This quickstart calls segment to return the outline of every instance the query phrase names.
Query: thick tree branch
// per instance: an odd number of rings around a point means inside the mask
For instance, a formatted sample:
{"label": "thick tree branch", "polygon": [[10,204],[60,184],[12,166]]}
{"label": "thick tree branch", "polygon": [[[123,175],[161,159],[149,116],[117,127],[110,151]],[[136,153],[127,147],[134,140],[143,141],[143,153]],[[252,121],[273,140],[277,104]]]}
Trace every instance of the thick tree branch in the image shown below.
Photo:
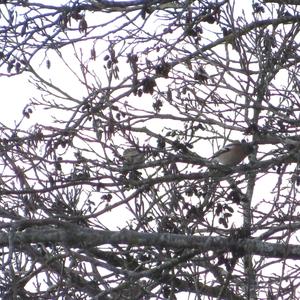
{"label": "thick tree branch", "polygon": [[[159,5],[172,2],[174,1],[170,0],[154,0],[152,1],[142,0],[116,1],[106,0],[92,0],[90,2],[98,7],[109,8],[109,7],[118,8],[134,7],[142,5],[150,6],[155,5]],[[176,5],[174,2],[174,6]]]}
{"label": "thick tree branch", "polygon": [[268,243],[255,239],[241,239],[218,237],[194,236],[188,236],[176,234],[160,233],[141,233],[129,230],[115,231],[106,231],[94,230],[78,226],[72,224],[63,229],[58,229],[52,228],[46,229],[42,228],[36,229],[28,229],[22,232],[17,232],[10,238],[8,233],[4,232],[0,233],[0,247],[5,247],[9,246],[9,240],[16,246],[24,245],[32,243],[61,243],[69,247],[82,248],[86,248],[98,246],[105,244],[126,244],[132,246],[144,246],[193,249],[195,248],[204,252],[217,250],[227,252],[231,251],[237,255],[248,253],[261,256],[279,258],[285,257],[291,259],[300,259],[300,246],[290,244],[288,245]]}

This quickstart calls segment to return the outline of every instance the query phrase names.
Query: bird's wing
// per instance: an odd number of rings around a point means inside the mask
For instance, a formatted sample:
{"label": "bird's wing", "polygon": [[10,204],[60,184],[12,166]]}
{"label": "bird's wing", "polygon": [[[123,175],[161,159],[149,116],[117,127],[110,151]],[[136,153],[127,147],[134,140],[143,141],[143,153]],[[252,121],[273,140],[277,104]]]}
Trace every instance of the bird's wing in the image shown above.
{"label": "bird's wing", "polygon": [[233,144],[229,144],[225,146],[215,153],[212,157],[213,158],[215,158],[221,155],[230,151],[234,145]]}

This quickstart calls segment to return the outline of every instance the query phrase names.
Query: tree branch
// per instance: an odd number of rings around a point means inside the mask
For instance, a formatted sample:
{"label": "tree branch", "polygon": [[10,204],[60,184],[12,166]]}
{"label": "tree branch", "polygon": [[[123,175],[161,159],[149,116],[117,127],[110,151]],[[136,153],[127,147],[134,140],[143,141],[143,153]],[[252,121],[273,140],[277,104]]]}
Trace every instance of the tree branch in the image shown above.
{"label": "tree branch", "polygon": [[[239,256],[244,254],[251,253],[254,255],[277,258],[285,257],[291,259],[300,259],[300,246],[269,243],[263,242],[257,239],[242,239],[218,237],[196,236],[187,236],[178,234],[158,233],[141,233],[129,230],[115,231],[106,231],[94,230],[82,227],[73,224],[69,224],[64,228],[57,229],[53,228],[26,229],[22,232],[16,232],[11,239],[13,245],[20,246],[32,243],[61,243],[70,247],[83,248],[93,247],[105,244],[124,244],[132,246],[148,246],[173,248],[198,249],[204,252],[217,250],[226,252],[230,251]],[[5,247],[9,246],[9,233],[2,232],[0,235],[0,247]]]}
{"label": "tree branch", "polygon": [[[98,7],[109,8],[109,7],[118,8],[124,8],[133,6],[137,6],[141,5],[150,6],[158,4],[163,4],[171,2],[174,2],[171,0],[155,0],[151,1],[145,0],[133,0],[125,1],[97,0],[96,0],[89,1]],[[174,5],[176,5],[175,2]]]}

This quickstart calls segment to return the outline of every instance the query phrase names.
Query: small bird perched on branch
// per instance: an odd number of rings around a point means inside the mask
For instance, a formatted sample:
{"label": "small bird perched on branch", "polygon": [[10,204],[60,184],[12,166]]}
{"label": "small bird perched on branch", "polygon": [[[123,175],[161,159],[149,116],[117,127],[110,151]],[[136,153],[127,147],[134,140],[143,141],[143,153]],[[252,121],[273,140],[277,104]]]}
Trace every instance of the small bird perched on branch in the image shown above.
{"label": "small bird perched on branch", "polygon": [[223,165],[232,166],[234,166],[238,164],[243,161],[246,157],[254,151],[254,143],[247,143],[247,142],[243,140],[242,142],[238,141],[234,141],[233,143],[226,145],[221,149],[214,154],[211,158],[213,161],[217,161],[219,163]]}
{"label": "small bird perched on branch", "polygon": [[127,166],[134,164],[143,164],[145,161],[145,157],[144,153],[135,148],[127,148],[129,149],[125,149],[123,153],[124,165],[128,165]]}

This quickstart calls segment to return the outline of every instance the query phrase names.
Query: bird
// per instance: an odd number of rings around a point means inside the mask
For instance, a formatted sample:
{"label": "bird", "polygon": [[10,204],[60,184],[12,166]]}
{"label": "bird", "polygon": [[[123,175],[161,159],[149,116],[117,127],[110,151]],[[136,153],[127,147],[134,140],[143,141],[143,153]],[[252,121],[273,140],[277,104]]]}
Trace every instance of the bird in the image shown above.
{"label": "bird", "polygon": [[211,157],[212,161],[215,161],[223,165],[229,166],[233,166],[237,165],[241,162],[250,154],[254,151],[254,143],[249,143],[244,140],[240,141],[235,141],[232,143],[226,145],[221,149],[218,151]]}
{"label": "bird", "polygon": [[128,148],[124,150],[123,155],[124,165],[128,165],[127,166],[134,164],[143,164],[145,161],[145,157],[144,153],[139,150],[135,148]]}

